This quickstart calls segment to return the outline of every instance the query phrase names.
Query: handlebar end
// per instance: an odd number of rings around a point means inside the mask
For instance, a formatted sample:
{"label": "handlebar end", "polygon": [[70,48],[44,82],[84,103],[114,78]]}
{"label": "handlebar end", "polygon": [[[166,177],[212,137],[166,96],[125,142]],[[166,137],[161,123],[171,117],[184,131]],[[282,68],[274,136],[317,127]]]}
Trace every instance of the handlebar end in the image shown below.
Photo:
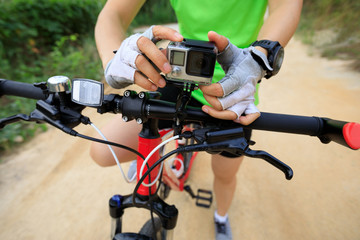
{"label": "handlebar end", "polygon": [[343,135],[345,140],[349,147],[355,150],[358,150],[360,147],[360,124],[358,123],[351,122],[344,125],[343,130]]}
{"label": "handlebar end", "polygon": [[291,180],[293,177],[293,170],[290,168],[286,171],[285,176],[287,180]]}

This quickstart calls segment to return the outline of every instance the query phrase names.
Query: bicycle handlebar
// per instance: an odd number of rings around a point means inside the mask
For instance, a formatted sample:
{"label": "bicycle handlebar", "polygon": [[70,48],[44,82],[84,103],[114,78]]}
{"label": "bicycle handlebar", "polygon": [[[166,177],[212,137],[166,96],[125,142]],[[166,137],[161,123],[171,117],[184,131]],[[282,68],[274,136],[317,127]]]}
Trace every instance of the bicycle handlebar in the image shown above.
{"label": "bicycle handlebar", "polygon": [[[326,118],[302,116],[282,114],[262,112],[260,117],[251,124],[247,126],[241,125],[232,121],[216,119],[205,113],[199,108],[188,106],[182,114],[186,122],[197,122],[201,124],[214,124],[218,126],[235,127],[241,127],[250,129],[268,131],[307,135],[312,136],[316,136],[320,139],[322,143],[328,143],[332,141],[355,150],[360,148],[360,124],[356,123],[350,123]],[[142,94],[137,95],[126,90],[123,97],[117,95],[112,101],[116,102],[114,109],[107,110],[117,113],[121,113],[126,116],[128,120],[140,118],[142,122],[149,118],[156,118],[168,120],[172,120],[176,111],[175,103],[166,102],[161,100],[153,99],[144,100],[145,98],[138,97]]]}
{"label": "bicycle handlebar", "polygon": [[[302,116],[262,112],[260,117],[250,125],[244,126],[229,120],[222,120],[214,118],[205,113],[199,108],[188,106],[182,113],[186,122],[197,122],[203,124],[214,124],[229,127],[242,127],[256,130],[260,130],[316,136],[320,139],[322,143],[328,143],[332,141],[355,150],[360,149],[360,124],[335,120],[327,118]],[[126,91],[123,96],[111,94],[105,96],[103,107],[98,108],[98,112],[103,113],[107,112],[120,113],[127,117],[128,120],[139,119],[143,122],[150,118],[173,120],[176,110],[175,103],[154,99],[154,93],[148,92],[137,94],[132,91]],[[0,97],[3,95],[10,95],[41,100],[45,100],[49,95],[42,82],[35,85],[26,83],[22,83],[4,79],[0,79]]]}
{"label": "bicycle handlebar", "polygon": [[18,96],[21,97],[38,100],[44,100],[47,98],[48,94],[45,93],[45,88],[46,86],[40,83],[38,84],[32,84],[20,82],[13,81],[4,79],[0,79],[0,97],[4,95]]}

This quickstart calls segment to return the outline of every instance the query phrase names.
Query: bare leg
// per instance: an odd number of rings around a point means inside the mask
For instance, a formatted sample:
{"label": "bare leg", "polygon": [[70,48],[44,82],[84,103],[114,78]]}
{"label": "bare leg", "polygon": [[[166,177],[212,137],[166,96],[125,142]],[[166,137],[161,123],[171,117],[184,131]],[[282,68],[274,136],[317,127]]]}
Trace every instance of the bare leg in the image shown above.
{"label": "bare leg", "polygon": [[236,174],[241,164],[243,157],[237,158],[227,158],[220,155],[212,155],[212,169],[214,173],[214,191],[217,204],[217,213],[221,216],[225,216],[229,209],[233,198],[236,187]]}
{"label": "bare leg", "polygon": [[[137,124],[135,121],[127,122],[122,122],[121,115],[117,115],[107,123],[101,130],[102,132],[108,140],[130,147],[137,150],[138,144],[138,136],[137,136],[141,129],[141,125]],[[99,143],[93,142],[90,149],[90,154],[94,161],[101,166],[112,166],[116,163],[107,145]],[[133,153],[124,149],[116,147],[113,148],[120,162],[125,162],[130,161],[136,159],[136,155]]]}

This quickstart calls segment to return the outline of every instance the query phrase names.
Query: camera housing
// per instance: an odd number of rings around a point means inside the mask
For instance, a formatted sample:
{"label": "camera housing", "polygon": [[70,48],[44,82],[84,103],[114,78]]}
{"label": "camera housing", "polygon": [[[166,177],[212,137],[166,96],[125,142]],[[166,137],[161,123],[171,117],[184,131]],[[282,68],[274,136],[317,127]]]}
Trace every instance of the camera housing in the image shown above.
{"label": "camera housing", "polygon": [[181,42],[170,42],[167,47],[167,57],[173,70],[170,73],[166,74],[166,78],[173,81],[188,82],[203,85],[210,85],[213,77],[217,53],[217,49],[214,43],[205,41],[188,39],[185,39]]}

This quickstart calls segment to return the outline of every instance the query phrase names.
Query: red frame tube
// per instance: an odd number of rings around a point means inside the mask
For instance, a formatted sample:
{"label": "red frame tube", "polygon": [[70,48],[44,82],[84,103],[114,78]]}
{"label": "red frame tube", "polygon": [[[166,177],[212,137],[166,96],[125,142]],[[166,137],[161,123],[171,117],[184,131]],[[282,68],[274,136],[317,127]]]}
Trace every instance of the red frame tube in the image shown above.
{"label": "red frame tube", "polygon": [[[139,135],[138,140],[139,140],[138,147],[139,152],[143,154],[142,155],[146,157],[153,149],[161,143],[161,137],[148,139],[140,136]],[[152,185],[154,186],[148,187],[141,185],[138,190],[137,193],[141,195],[147,196],[155,194],[157,186],[157,184]],[[148,166],[152,166],[159,158],[159,150],[157,150],[151,157],[148,162]],[[137,157],[137,180],[138,182],[140,178],[139,176],[141,167],[144,161],[141,157]],[[155,179],[158,174],[159,170],[159,166],[152,171],[150,175],[151,177],[151,182]],[[147,176],[144,181],[145,183],[150,184],[149,179]],[[147,171],[148,167],[145,167],[143,173],[143,174]]]}

